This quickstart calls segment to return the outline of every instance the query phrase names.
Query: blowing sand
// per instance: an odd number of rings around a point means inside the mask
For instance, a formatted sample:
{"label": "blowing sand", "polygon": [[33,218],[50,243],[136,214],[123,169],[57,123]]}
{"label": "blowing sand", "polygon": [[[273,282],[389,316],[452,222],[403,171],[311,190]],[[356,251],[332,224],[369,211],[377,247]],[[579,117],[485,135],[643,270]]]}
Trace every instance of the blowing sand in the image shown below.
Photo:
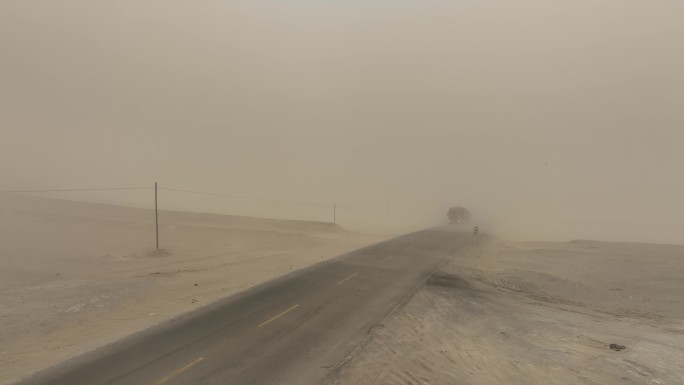
{"label": "blowing sand", "polygon": [[270,279],[330,257],[379,241],[380,237],[352,233],[332,224],[298,221],[288,221],[177,212],[160,212],[161,251],[154,251],[154,218],[152,210],[21,196],[1,196],[0,201],[0,367],[0,384],[5,384],[74,356]]}
{"label": "blowing sand", "polygon": [[577,241],[566,243],[510,243],[492,239],[484,239],[455,255],[401,308],[371,330],[369,343],[330,379],[329,384],[361,385],[372,384],[476,384],[480,385],[509,384],[531,385],[538,384],[638,384],[679,385],[684,383],[684,246]]}

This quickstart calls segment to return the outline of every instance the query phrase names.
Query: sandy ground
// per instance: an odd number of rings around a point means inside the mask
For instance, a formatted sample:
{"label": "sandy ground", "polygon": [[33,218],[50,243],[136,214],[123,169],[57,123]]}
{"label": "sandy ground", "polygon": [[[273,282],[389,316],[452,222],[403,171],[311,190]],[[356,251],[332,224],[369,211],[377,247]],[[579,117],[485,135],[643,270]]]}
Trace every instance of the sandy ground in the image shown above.
{"label": "sandy ground", "polygon": [[258,283],[357,248],[380,241],[380,237],[351,233],[331,224],[297,221],[268,220],[242,217],[172,212],[160,212],[161,252],[154,252],[154,218],[152,210],[19,196],[0,196],[0,377],[0,384],[5,384],[36,371],[242,290]]}
{"label": "sandy ground", "polygon": [[[545,384],[637,384],[680,385],[684,383],[684,246],[577,241],[566,243],[510,243],[492,239],[481,239],[479,244],[474,244],[453,256],[407,303],[369,331],[369,342],[329,379],[329,384],[449,384],[518,384],[522,385]],[[618,351],[611,350],[610,344],[623,345],[625,349]]]}

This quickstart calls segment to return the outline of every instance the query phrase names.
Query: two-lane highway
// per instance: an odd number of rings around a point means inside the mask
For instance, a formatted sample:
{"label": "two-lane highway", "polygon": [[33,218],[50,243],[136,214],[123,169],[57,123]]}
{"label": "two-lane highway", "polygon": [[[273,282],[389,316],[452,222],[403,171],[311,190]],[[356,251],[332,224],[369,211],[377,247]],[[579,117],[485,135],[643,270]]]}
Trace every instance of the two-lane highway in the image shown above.
{"label": "two-lane highway", "polygon": [[16,384],[21,385],[135,385],[315,384],[319,382],[349,354],[367,335],[367,330],[382,319],[420,286],[443,258],[466,244],[469,238],[466,233],[442,229],[431,229],[400,237],[343,255],[263,284],[175,320],[168,322],[35,375]]}

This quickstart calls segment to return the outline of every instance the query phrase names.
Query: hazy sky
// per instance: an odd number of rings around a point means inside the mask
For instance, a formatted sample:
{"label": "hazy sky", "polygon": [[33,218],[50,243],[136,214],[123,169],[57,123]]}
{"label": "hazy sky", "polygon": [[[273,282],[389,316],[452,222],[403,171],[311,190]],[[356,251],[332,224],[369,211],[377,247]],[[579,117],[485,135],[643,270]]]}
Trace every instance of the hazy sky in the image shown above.
{"label": "hazy sky", "polygon": [[[443,221],[448,205],[465,205],[481,222],[507,236],[534,239],[591,238],[684,243],[684,22],[684,2],[680,0],[468,0],[464,1],[370,0],[173,1],[1,0],[0,13],[0,189],[151,185],[155,180],[166,186],[288,200],[342,203],[339,222],[352,228],[396,231]],[[329,208],[299,213],[290,208],[178,195],[165,195],[166,205],[181,209],[327,219]],[[141,205],[149,196],[101,194],[101,200]]]}

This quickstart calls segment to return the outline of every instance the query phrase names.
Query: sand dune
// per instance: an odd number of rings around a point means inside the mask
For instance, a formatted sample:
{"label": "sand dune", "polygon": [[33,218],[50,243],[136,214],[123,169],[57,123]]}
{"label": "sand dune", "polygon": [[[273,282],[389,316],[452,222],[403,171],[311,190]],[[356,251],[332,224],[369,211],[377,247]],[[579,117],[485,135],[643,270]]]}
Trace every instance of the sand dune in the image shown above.
{"label": "sand dune", "polygon": [[[680,295],[684,289],[684,246],[610,243],[579,241],[564,243],[508,243],[492,239],[455,254],[407,304],[370,331],[371,340],[351,361],[330,379],[329,384],[443,384],[518,384],[522,385],[545,384],[645,384],[676,385],[684,383],[684,301]],[[611,349],[612,344],[626,347],[618,351]]]}
{"label": "sand dune", "polygon": [[0,371],[3,384],[139,330],[288,272],[380,240],[376,237],[349,232],[333,224],[178,212],[160,212],[161,252],[154,249],[154,218],[152,210],[22,196],[1,196],[0,204]]}

